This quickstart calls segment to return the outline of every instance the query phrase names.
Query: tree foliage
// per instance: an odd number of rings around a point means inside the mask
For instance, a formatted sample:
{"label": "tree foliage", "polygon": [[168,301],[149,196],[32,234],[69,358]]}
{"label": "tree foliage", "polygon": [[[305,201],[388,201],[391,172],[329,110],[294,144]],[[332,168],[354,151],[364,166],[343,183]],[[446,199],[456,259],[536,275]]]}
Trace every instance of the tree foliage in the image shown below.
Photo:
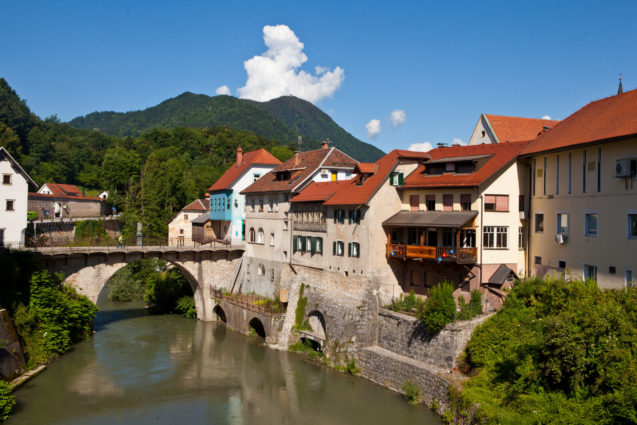
{"label": "tree foliage", "polygon": [[517,285],[509,296],[502,310],[475,331],[466,349],[466,361],[480,372],[467,383],[462,396],[466,401],[480,406],[479,415],[486,423],[515,423],[519,424],[562,423],[620,424],[637,423],[637,288],[600,291],[595,282],[530,279]]}
{"label": "tree foliage", "polygon": [[443,281],[432,287],[428,297],[425,301],[420,317],[424,324],[428,335],[431,336],[438,334],[446,325],[454,321],[456,309],[456,304],[453,295],[453,285],[447,281]]}

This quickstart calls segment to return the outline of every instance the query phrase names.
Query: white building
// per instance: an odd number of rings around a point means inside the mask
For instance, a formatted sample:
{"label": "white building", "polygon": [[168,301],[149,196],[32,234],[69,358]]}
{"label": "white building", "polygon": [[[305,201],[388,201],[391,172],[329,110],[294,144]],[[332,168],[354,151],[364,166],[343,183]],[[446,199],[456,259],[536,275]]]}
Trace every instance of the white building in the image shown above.
{"label": "white building", "polygon": [[37,189],[37,185],[15,160],[4,147],[0,147],[0,172],[2,180],[0,186],[0,247],[18,247],[24,244],[25,240],[25,231],[27,226],[28,196],[29,184]]}

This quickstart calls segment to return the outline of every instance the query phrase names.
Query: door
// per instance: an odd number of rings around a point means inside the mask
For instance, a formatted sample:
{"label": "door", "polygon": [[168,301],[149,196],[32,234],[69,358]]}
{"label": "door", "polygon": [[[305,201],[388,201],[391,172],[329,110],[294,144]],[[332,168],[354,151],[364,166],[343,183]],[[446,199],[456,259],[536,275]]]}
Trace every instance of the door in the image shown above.
{"label": "door", "polygon": [[418,211],[419,209],[419,195],[410,195],[410,211]]}

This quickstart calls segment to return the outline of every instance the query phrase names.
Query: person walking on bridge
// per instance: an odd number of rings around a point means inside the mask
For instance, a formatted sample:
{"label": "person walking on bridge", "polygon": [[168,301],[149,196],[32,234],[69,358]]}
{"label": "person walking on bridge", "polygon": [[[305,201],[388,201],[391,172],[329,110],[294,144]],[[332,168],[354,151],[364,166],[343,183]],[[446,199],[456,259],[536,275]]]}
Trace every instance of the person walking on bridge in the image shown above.
{"label": "person walking on bridge", "polygon": [[123,240],[123,236],[120,232],[120,234],[118,238],[118,248],[123,248],[123,244],[124,238]]}

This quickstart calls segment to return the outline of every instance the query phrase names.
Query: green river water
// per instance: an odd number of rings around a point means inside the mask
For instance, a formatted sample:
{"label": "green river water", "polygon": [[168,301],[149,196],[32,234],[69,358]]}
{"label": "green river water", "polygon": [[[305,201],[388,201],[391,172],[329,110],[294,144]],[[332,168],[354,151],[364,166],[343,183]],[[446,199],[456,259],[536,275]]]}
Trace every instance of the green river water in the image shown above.
{"label": "green river water", "polygon": [[222,324],[201,322],[172,315],[149,316],[139,303],[119,304],[102,303],[95,325],[96,332],[93,338],[74,346],[72,350],[52,364],[41,374],[16,392],[18,404],[15,414],[5,423],[9,425],[86,425],[137,424],[141,425],[256,424],[260,425],[289,424],[405,424],[438,425],[442,422],[425,407],[411,407],[398,395],[370,382],[309,363],[300,355],[266,349],[257,337],[249,338],[226,329]]}

